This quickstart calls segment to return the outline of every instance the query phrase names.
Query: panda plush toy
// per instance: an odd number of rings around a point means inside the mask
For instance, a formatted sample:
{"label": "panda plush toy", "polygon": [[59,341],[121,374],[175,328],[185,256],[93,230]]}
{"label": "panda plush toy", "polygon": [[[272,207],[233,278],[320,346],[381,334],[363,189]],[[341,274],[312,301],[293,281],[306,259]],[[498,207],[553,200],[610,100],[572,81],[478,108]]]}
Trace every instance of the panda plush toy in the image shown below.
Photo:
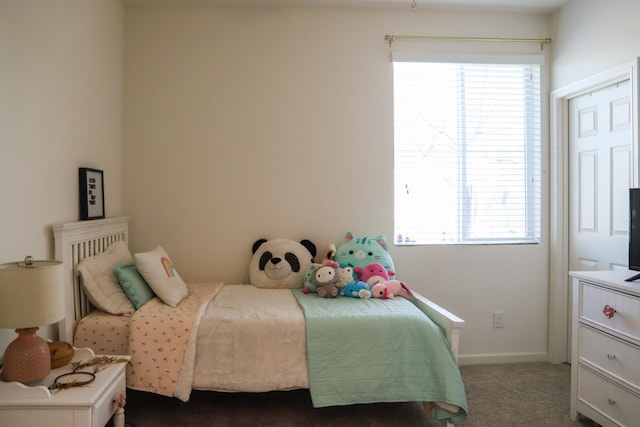
{"label": "panda plush toy", "polygon": [[253,254],[249,268],[250,283],[254,286],[261,288],[302,288],[305,273],[312,263],[316,253],[316,245],[307,239],[298,242],[282,238],[269,240],[265,239],[258,239],[252,246]]}

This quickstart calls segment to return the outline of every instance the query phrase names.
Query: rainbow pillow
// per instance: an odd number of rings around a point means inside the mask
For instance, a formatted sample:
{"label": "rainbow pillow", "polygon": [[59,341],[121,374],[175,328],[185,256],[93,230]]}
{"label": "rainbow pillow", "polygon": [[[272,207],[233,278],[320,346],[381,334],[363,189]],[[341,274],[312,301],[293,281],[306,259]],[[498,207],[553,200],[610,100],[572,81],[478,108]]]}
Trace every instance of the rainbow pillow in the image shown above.
{"label": "rainbow pillow", "polygon": [[166,252],[162,247],[159,246],[150,251],[134,254],[136,266],[141,275],[153,291],[164,303],[174,307],[178,305],[188,294],[188,290],[185,284],[174,267],[170,258]]}

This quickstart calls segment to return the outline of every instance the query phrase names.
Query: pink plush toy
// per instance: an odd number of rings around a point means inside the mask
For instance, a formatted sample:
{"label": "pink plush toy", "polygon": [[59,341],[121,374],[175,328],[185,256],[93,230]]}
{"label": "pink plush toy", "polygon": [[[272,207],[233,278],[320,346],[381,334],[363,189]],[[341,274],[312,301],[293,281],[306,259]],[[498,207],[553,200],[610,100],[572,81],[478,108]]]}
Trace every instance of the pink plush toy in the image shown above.
{"label": "pink plush toy", "polygon": [[385,282],[389,281],[389,275],[393,275],[396,274],[392,271],[386,270],[384,266],[379,263],[375,262],[369,264],[363,269],[357,266],[355,270],[358,275],[360,280],[367,283],[371,287],[378,283]]}
{"label": "pink plush toy", "polygon": [[373,298],[392,299],[396,296],[401,296],[405,298],[413,298],[413,294],[409,287],[405,283],[398,280],[390,280],[378,283],[371,287],[371,295]]}

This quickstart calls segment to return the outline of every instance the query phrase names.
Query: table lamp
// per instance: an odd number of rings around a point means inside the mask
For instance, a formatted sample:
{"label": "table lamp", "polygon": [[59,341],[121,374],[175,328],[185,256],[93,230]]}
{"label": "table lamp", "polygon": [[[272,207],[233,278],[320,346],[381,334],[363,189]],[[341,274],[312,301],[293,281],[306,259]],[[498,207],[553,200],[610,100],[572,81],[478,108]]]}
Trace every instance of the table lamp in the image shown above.
{"label": "table lamp", "polygon": [[23,262],[0,264],[0,328],[14,328],[18,336],[6,349],[3,360],[2,381],[17,381],[27,385],[40,385],[51,370],[50,354],[47,343],[36,334],[40,326],[54,323],[63,319],[65,315],[63,271],[62,261],[36,261],[28,255]]}

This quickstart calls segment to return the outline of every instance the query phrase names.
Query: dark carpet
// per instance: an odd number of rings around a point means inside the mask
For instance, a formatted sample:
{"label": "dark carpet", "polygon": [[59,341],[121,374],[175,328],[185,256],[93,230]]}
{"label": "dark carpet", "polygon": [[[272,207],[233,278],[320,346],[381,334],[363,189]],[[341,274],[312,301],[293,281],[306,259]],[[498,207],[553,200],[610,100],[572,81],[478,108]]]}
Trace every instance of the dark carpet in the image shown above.
{"label": "dark carpet", "polygon": [[[281,427],[303,426],[307,427],[333,426],[356,427],[416,426],[429,427],[441,425],[426,412],[421,403],[413,402],[405,403],[358,405],[341,407],[313,408],[308,390],[262,393],[222,393],[194,391],[189,402],[184,403],[177,399],[129,390],[126,408],[126,424],[132,427],[276,426]],[[527,426],[546,427],[593,426],[587,419],[575,423],[569,419],[570,366],[545,363],[520,363],[514,364],[461,366],[461,371],[467,395],[469,412],[465,427],[506,427]]]}

